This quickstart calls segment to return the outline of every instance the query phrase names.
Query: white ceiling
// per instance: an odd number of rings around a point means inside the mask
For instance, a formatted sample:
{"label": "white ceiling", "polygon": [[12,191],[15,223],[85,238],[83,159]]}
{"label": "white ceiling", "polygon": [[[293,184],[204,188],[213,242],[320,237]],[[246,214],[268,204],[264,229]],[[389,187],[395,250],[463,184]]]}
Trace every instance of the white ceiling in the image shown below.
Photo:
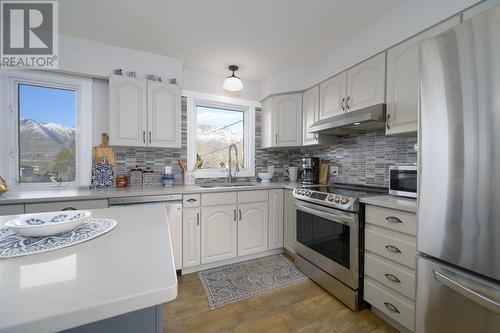
{"label": "white ceiling", "polygon": [[366,28],[405,0],[176,0],[64,0],[60,3],[60,31],[67,34],[115,45],[149,51],[182,59],[185,67],[203,71],[227,74],[227,65],[234,64],[240,66],[239,76],[246,79],[260,79],[271,73],[306,65],[318,60],[338,47],[346,40]]}

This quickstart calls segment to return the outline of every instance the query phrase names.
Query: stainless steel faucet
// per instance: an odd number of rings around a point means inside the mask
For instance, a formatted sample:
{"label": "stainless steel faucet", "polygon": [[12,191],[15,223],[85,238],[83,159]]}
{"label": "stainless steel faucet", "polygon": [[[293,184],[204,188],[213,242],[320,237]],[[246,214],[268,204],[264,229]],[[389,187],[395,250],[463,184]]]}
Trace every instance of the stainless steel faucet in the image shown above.
{"label": "stainless steel faucet", "polygon": [[236,172],[238,172],[240,171],[239,167],[238,154],[237,146],[235,144],[231,144],[229,147],[229,156],[228,161],[229,167],[228,165],[229,170],[228,175],[228,183],[232,183],[233,179],[232,172],[232,163],[231,154],[231,150],[233,147],[235,151],[236,167]]}

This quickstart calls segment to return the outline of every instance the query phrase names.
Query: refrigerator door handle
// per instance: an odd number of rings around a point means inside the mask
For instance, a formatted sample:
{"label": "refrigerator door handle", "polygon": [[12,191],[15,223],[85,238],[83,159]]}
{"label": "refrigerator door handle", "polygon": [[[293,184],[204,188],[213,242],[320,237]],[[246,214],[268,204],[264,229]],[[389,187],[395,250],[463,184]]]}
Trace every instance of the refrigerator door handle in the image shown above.
{"label": "refrigerator door handle", "polygon": [[500,315],[500,303],[481,294],[461,284],[454,280],[450,277],[438,271],[434,270],[434,278],[456,292],[476,303]]}

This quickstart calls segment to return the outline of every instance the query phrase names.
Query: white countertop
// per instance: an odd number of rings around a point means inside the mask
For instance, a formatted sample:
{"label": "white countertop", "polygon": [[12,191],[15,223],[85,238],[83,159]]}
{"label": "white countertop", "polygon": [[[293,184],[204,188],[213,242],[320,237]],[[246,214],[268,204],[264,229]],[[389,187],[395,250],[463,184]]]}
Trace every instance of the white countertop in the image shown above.
{"label": "white countertop", "polygon": [[5,204],[13,204],[56,201],[75,200],[104,199],[115,197],[123,197],[153,195],[180,194],[221,192],[232,191],[240,191],[260,189],[282,188],[291,189],[302,185],[300,183],[278,182],[272,182],[267,184],[255,183],[255,185],[249,186],[205,188],[197,185],[176,185],[169,187],[165,187],[161,186],[148,188],[120,188],[91,190],[86,188],[57,188],[41,190],[13,190],[0,196],[0,205]]}
{"label": "white countertop", "polygon": [[[0,259],[0,332],[38,332],[52,332],[62,330],[171,301],[177,297],[177,281],[169,232],[165,216],[165,207],[161,205],[148,205],[147,209],[139,206],[91,210],[93,216],[115,219],[118,223],[115,229],[99,237],[83,243],[57,250],[23,257],[8,259]],[[3,216],[0,220],[0,226],[13,217]]]}
{"label": "white countertop", "polygon": [[409,212],[416,213],[417,211],[417,203],[416,199],[406,198],[389,195],[381,195],[379,196],[370,196],[361,198],[360,201],[362,203],[384,207],[389,208],[401,210]]}

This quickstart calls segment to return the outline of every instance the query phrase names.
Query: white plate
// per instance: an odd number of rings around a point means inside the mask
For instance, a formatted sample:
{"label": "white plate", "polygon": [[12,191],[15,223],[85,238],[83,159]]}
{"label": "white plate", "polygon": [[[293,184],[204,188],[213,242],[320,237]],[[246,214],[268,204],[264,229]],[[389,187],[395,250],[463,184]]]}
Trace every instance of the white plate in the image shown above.
{"label": "white plate", "polygon": [[77,210],[75,211],[66,211],[20,215],[17,219],[9,221],[4,225],[14,232],[23,236],[30,237],[40,237],[53,235],[63,233],[71,230],[85,223],[91,214],[90,212]]}

